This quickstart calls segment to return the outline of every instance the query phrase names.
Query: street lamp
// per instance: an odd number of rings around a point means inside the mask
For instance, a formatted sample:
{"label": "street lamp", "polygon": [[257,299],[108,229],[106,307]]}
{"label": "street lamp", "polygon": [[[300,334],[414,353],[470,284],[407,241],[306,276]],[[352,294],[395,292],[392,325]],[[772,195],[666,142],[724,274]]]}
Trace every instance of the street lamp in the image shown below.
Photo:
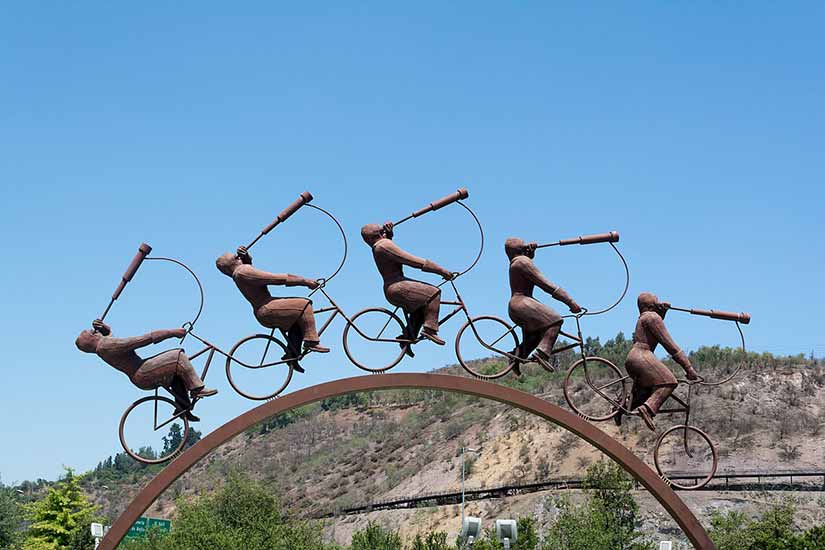
{"label": "street lamp", "polygon": [[462,526],[464,525],[465,517],[465,458],[464,456],[466,452],[470,452],[478,454],[482,453],[481,452],[481,447],[477,448],[476,449],[462,446],[460,450],[461,454],[461,518]]}
{"label": "street lamp", "polygon": [[505,520],[496,520],[496,536],[503,544],[505,550],[510,550],[511,544],[517,542],[517,521],[510,519]]}
{"label": "street lamp", "polygon": [[481,519],[476,517],[469,516],[463,521],[461,531],[459,537],[461,541],[461,548],[463,549],[468,547],[472,547],[475,541],[481,534]]}

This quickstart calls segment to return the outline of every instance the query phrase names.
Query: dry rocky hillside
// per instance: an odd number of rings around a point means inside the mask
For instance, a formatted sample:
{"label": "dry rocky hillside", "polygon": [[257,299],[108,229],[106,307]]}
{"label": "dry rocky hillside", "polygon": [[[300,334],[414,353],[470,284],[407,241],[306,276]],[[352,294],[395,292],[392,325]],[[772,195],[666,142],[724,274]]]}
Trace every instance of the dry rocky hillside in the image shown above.
{"label": "dry rocky hillside", "polygon": [[[602,457],[596,449],[552,424],[503,405],[472,397],[432,391],[397,390],[348,396],[324,402],[267,421],[220,448],[172,486],[150,510],[150,516],[174,517],[177,499],[207,491],[220,484],[229,470],[239,470],[273,488],[298,516],[314,516],[356,505],[398,497],[459,490],[460,462],[458,450],[462,444],[484,447],[479,457],[468,463],[467,487],[487,487],[581,475],[588,464]],[[808,469],[825,470],[823,404],[825,400],[825,366],[802,357],[778,358],[767,355],[749,355],[741,375],[725,386],[698,390],[693,397],[692,422],[710,434],[720,451],[719,471]],[[406,532],[435,527],[452,532],[457,529],[459,511],[457,505],[428,508],[386,511],[326,519],[329,536],[343,542],[369,519],[379,519]],[[681,493],[704,522],[712,509],[734,508],[752,511],[787,495],[797,499],[802,521],[823,522],[824,493],[716,492]],[[154,471],[137,468],[115,480],[101,467],[86,478],[87,488],[108,515],[117,515]],[[471,503],[467,510],[487,518],[531,514],[544,523],[553,517],[557,492],[546,492]],[[509,375],[505,383],[535,394],[566,408],[562,391],[563,373],[549,374],[534,366],[518,381]],[[619,427],[608,421],[598,425],[651,464],[655,435],[634,417]],[[705,347],[692,355],[706,376],[720,378],[743,358],[730,350]],[[681,533],[652,497],[638,490],[644,513],[646,531],[679,538]],[[600,355],[619,361],[629,343],[620,337],[603,345],[589,342]],[[660,431],[678,420],[659,416]],[[450,366],[441,372],[463,375],[462,369]]]}

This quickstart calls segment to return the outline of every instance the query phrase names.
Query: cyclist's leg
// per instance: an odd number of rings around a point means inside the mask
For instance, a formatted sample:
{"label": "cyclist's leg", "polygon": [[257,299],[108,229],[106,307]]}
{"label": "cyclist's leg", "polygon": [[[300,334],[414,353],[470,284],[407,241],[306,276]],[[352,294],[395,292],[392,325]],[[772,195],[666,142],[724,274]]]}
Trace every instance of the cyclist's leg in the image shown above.
{"label": "cyclist's leg", "polygon": [[179,410],[185,410],[191,407],[191,401],[184,385],[182,381],[179,377],[175,376],[170,384],[167,388],[172,395],[176,403],[176,408]]}
{"label": "cyclist's leg", "polygon": [[304,331],[300,323],[297,323],[286,331],[287,349],[287,354],[282,358],[284,359],[291,357],[296,357],[300,355],[301,351],[301,347],[304,337]]}
{"label": "cyclist's leg", "polygon": [[176,374],[182,381],[185,386],[193,397],[207,397],[216,394],[217,390],[205,388],[204,382],[197,373],[194,367],[189,360],[188,356],[182,351],[180,351],[177,362]]}
{"label": "cyclist's leg", "polygon": [[559,335],[562,323],[557,323],[545,329],[537,346],[536,345],[536,350],[542,353],[545,359],[549,358],[552,354],[553,348]]}
{"label": "cyclist's leg", "polygon": [[301,329],[303,340],[306,346],[316,351],[330,351],[320,346],[320,339],[317,331],[312,303],[307,298],[291,297],[289,298],[274,298],[256,311],[256,317],[263,326],[270,328],[277,328],[289,331],[295,324]]}
{"label": "cyclist's leg", "polygon": [[158,354],[142,361],[141,365],[131,378],[132,382],[140,388],[149,390],[161,387],[170,387],[177,373],[178,367],[179,355],[184,355],[181,349],[173,349]]}
{"label": "cyclist's leg", "polygon": [[675,390],[678,385],[679,384],[675,383],[673,384],[663,385],[655,387],[651,393],[650,397],[645,401],[644,405],[649,409],[653,416],[657,414],[660,408]]}
{"label": "cyclist's leg", "polygon": [[440,304],[441,290],[434,287],[430,287],[435,290],[431,294],[425,306],[423,328],[428,331],[434,334],[438,332],[439,328],[439,320]]}
{"label": "cyclist's leg", "polygon": [[522,328],[523,340],[520,346],[518,355],[523,358],[526,358],[534,351],[541,340],[541,332],[533,330],[523,329]]}
{"label": "cyclist's leg", "polygon": [[425,315],[426,313],[424,308],[420,308],[408,314],[408,323],[405,336],[410,339],[413,340],[417,339],[425,320]]}

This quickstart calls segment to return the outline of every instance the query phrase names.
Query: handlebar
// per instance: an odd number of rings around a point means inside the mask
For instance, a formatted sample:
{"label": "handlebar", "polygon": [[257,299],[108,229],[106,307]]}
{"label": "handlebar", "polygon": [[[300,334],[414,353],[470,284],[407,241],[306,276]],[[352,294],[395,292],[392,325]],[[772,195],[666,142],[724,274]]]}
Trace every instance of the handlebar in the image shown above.
{"label": "handlebar", "polygon": [[611,232],[596,234],[581,236],[574,238],[560,240],[556,242],[548,243],[539,245],[535,248],[543,248],[555,246],[564,246],[576,244],[584,245],[608,242],[612,243],[619,242],[620,238],[618,231],[611,231]]}
{"label": "handlebar", "polygon": [[307,204],[313,200],[313,196],[310,192],[306,191],[301,193],[297,199],[283,210],[271,223],[264,228],[261,232],[246,248],[250,248],[261,238],[266,235],[279,224],[284,222],[305,204]]}
{"label": "handlebar", "polygon": [[749,314],[744,312],[740,313],[712,310],[696,309],[682,308],[671,306],[668,309],[685,312],[695,315],[704,316],[716,319],[723,320],[732,321],[744,324],[749,324],[751,319]]}
{"label": "handlebar", "polygon": [[395,226],[399,225],[413,218],[416,218],[432,211],[435,211],[455,202],[470,197],[467,188],[459,188],[456,192],[441,198],[418,210],[406,217],[393,224]]}

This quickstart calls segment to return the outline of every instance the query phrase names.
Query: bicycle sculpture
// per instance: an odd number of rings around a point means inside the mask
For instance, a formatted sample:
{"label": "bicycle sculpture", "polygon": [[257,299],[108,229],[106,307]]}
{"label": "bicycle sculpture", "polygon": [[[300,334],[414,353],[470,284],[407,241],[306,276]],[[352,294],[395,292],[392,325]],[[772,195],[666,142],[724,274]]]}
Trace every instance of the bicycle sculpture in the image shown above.
{"label": "bicycle sculpture", "polygon": [[[704,431],[690,424],[691,398],[694,386],[719,386],[732,380],[741,370],[746,356],[745,340],[741,325],[750,323],[749,314],[709,310],[679,308],[658,300],[654,294],[642,293],[638,301],[640,314],[634,334],[634,343],[625,365],[628,374],[624,374],[613,363],[601,358],[587,358],[576,363],[567,372],[563,386],[565,399],[571,408],[582,417],[595,422],[613,419],[620,425],[622,415],[640,416],[651,430],[655,430],[653,419],[657,414],[685,414],[684,422],[666,429],[657,439],[654,449],[654,463],[659,475],[673,486],[683,489],[698,489],[705,486],[714,476],[718,465],[718,455],[714,444]],[[669,309],[712,318],[735,322],[740,338],[743,359],[729,376],[714,382],[706,381],[696,373],[685,352],[681,351],[664,326],[664,316]],[[658,344],[662,345],[675,361],[685,369],[686,379],[679,379],[653,354]],[[695,477],[695,470],[705,469],[693,485],[675,482],[673,478],[683,474]],[[673,392],[680,385],[687,385],[687,395],[683,398]],[[661,408],[669,396],[678,404],[673,408]],[[627,385],[630,380],[633,386],[629,407]]]}
{"label": "bicycle sculpture", "polygon": [[[202,354],[205,350],[188,357],[180,346],[142,360],[134,351],[137,349],[172,338],[179,338],[181,345],[189,331],[186,326],[193,326],[203,310],[203,290],[195,274],[183,263],[175,259],[163,257],[149,257],[152,248],[144,242],[127,268],[101,317],[92,322],[93,331],[84,330],[76,340],[77,347],[86,353],[95,353],[108,364],[128,375],[134,385],[143,390],[154,390],[154,395],[141,398],[130,405],[122,415],[119,427],[119,437],[124,450],[136,460],[149,464],[162,463],[180,451],[186,442],[189,431],[189,423],[200,421],[192,412],[199,399],[217,394],[216,390],[206,389],[204,383],[212,356],[210,352],[203,372],[198,376],[191,362]],[[184,324],[184,328],[154,331],[145,335],[128,338],[111,338],[111,329],[104,321],[112,307],[145,260],[170,262],[186,269],[197,282],[200,292],[200,303],[195,316]],[[165,445],[167,452],[159,456],[149,456],[126,443],[126,422],[129,415],[144,405],[152,406],[152,431],[157,432],[178,419],[185,425],[179,442],[169,448],[169,444]],[[158,391],[161,387],[169,392],[173,399],[158,395]]]}
{"label": "bicycle sculpture", "polygon": [[[391,311],[381,307],[368,308],[356,313],[344,329],[344,349],[350,360],[361,369],[374,373],[385,372],[399,363],[405,355],[415,356],[411,347],[425,339],[442,346],[445,342],[438,336],[438,328],[460,312],[464,313],[468,323],[473,321],[455,283],[458,278],[466,274],[476,266],[483,252],[484,244],[484,232],[478,217],[464,201],[470,194],[465,187],[452,194],[444,197],[418,210],[396,222],[388,222],[381,226],[370,224],[363,227],[361,233],[365,242],[372,249],[377,268],[383,279],[385,296],[395,308]],[[430,261],[415,256],[403,250],[393,242],[394,229],[406,221],[440,209],[456,202],[471,216],[478,229],[480,238],[479,251],[469,266],[459,272],[452,272]],[[385,348],[396,352],[388,352],[389,357],[370,365],[361,357],[356,357],[353,349],[356,335],[366,341],[388,344]],[[406,278],[403,272],[404,265],[440,275],[445,279],[436,286]],[[451,285],[456,300],[441,300],[441,289],[448,281]],[[456,306],[442,318],[438,318],[441,305]],[[404,321],[397,314],[401,308]],[[390,337],[396,330],[399,336]]]}
{"label": "bicycle sculpture", "polygon": [[[329,320],[318,330],[315,323],[315,315],[326,312],[329,308],[314,311],[311,298],[339,273],[345,264],[347,256],[347,240],[341,224],[329,211],[310,203],[314,197],[308,192],[304,192],[261,231],[259,235],[246,246],[239,246],[236,254],[224,254],[215,262],[219,270],[233,279],[244,297],[251,303],[256,319],[265,327],[270,329],[269,334],[255,334],[244,338],[233,346],[229,353],[219,352],[226,356],[225,370],[229,383],[239,395],[252,400],[266,400],[276,398],[289,384],[295,371],[305,372],[300,363],[309,353],[326,353],[330,350],[320,345],[320,337],[329,325]],[[252,259],[248,251],[264,236],[305,206],[321,213],[334,223],[342,238],[343,250],[341,260],[331,274],[317,279],[310,279],[288,274],[272,274],[252,268]],[[307,297],[273,298],[268,291],[268,285],[303,286],[313,289]],[[256,371],[265,375],[264,381],[268,386],[265,393],[254,393],[243,386],[243,380]],[[214,346],[204,339],[192,334],[207,346]],[[277,328],[284,340],[274,336]],[[240,356],[254,358],[247,361],[241,360]],[[277,382],[271,386],[273,378]]]}
{"label": "bicycle sculpture", "polygon": [[[588,356],[581,325],[582,317],[604,314],[623,301],[629,286],[629,268],[617,245],[619,233],[611,232],[540,244],[510,238],[504,245],[510,264],[511,299],[507,310],[514,324],[492,315],[472,316],[457,287],[456,281],[476,266],[484,250],[485,235],[479,218],[465,202],[470,193],[463,187],[397,221],[362,227],[362,236],[371,249],[384,285],[385,298],[396,308],[371,307],[349,317],[326,291],[327,284],[340,272],[347,260],[348,242],[341,224],[330,212],[311,203],[313,196],[306,191],[287,207],[248,244],[218,258],[215,266],[232,280],[252,307],[255,318],[270,332],[248,335],[226,352],[193,331],[204,307],[204,290],[199,278],[185,263],[173,258],[151,256],[152,247],[142,244],[123,275],[103,314],[76,338],[78,349],[95,355],[127,375],[138,388],[155,392],[133,402],[119,419],[119,439],[125,451],[137,461],[154,465],[176,457],[186,445],[197,402],[218,392],[205,387],[204,381],[216,352],[225,359],[226,378],[237,393],[250,400],[272,400],[287,388],[295,371],[304,372],[301,362],[310,354],[330,351],[319,343],[322,335],[339,315],[345,320],[341,343],[347,357],[355,366],[370,373],[384,373],[407,356],[414,357],[413,346],[423,340],[444,346],[438,328],[461,312],[466,319],[454,338],[458,363],[473,376],[490,380],[521,371],[521,366],[532,362],[553,373],[552,356],[578,347],[580,356],[566,371],[563,386],[565,401],[580,417],[596,422],[614,419],[619,425],[623,415],[638,416],[654,431],[656,415],[685,413],[684,422],[666,429],[655,441],[654,462],[659,475],[675,487],[692,490],[705,486],[715,474],[718,463],[716,448],[706,433],[690,424],[691,398],[694,386],[717,386],[731,381],[743,367],[744,360],[724,379],[712,383],[701,378],[670,336],[663,322],[668,309],[735,322],[745,358],[745,340],[741,325],[751,322],[748,314],[674,307],[645,292],[639,298],[639,318],[634,335],[634,344],[625,364],[626,374],[604,357]],[[195,315],[178,329],[160,330],[129,338],[114,338],[104,319],[145,260],[167,262],[184,269],[198,285],[199,303]],[[253,267],[249,249],[305,206],[320,213],[333,221],[342,238],[342,258],[329,276],[313,279],[287,274],[273,274]],[[626,284],[615,303],[599,311],[589,311],[542,275],[533,262],[537,250],[554,246],[608,243],[623,264]],[[480,243],[477,255],[465,270],[456,272],[402,250],[393,240],[395,228],[408,221],[455,203],[464,208],[478,228]],[[179,437],[163,437],[162,452],[130,445],[133,433],[158,436],[161,430],[177,421],[184,425]],[[687,379],[677,379],[653,353],[660,343],[685,370]],[[570,307],[571,314],[562,316],[532,297],[536,286]],[[176,337],[179,346],[143,360],[135,350]],[[267,288],[272,285],[309,287],[306,297],[273,297]],[[404,266],[440,275],[444,280],[435,286],[404,276]],[[679,468],[699,469],[704,464],[707,470],[694,485],[675,483]],[[468,345],[480,345],[483,352],[502,359],[496,362],[473,362],[463,350]],[[205,347],[188,356],[181,345],[189,335]],[[566,318],[575,318],[576,334],[560,330]],[[456,298],[443,301],[442,287],[449,283]],[[312,298],[321,294],[330,305],[315,309]],[[204,355],[204,368],[199,375],[191,362]],[[249,376],[264,376],[255,383],[257,393],[248,387]],[[331,313],[318,329],[315,316]],[[681,385],[687,385],[686,397],[673,392]],[[669,397],[677,404],[672,408],[662,408]],[[559,335],[571,340],[556,347]],[[452,307],[440,319],[441,306]],[[172,398],[158,394],[162,387]]]}
{"label": "bicycle sculpture", "polygon": [[[529,363],[537,363],[550,372],[556,371],[550,362],[551,356],[579,347],[582,357],[572,365],[571,369],[589,361],[606,361],[598,357],[587,357],[580,321],[582,317],[603,314],[613,309],[625,298],[629,285],[629,269],[626,261],[614,243],[619,242],[619,233],[613,232],[582,236],[544,244],[531,243],[525,244],[519,239],[507,239],[505,251],[511,259],[510,277],[512,296],[509,307],[511,317],[521,325],[523,333],[523,344],[519,342],[516,327],[497,317],[484,316],[471,319],[460,329],[456,339],[456,353],[463,368],[476,377],[489,380],[502,377],[512,371],[520,375],[520,366]],[[556,246],[587,245],[607,242],[619,258],[625,271],[625,285],[618,299],[611,305],[603,309],[591,312],[581,307],[561,289],[545,279],[532,262],[536,250]],[[460,341],[469,327],[482,347],[504,359],[502,363],[492,363],[492,370],[482,369],[462,357]],[[573,314],[561,316],[532,298],[533,286],[538,286],[569,306]],[[571,317],[576,320],[577,334],[573,335],[561,330],[563,320]],[[553,345],[560,334],[573,342],[553,350]],[[507,346],[498,346],[503,339],[507,342]]]}

